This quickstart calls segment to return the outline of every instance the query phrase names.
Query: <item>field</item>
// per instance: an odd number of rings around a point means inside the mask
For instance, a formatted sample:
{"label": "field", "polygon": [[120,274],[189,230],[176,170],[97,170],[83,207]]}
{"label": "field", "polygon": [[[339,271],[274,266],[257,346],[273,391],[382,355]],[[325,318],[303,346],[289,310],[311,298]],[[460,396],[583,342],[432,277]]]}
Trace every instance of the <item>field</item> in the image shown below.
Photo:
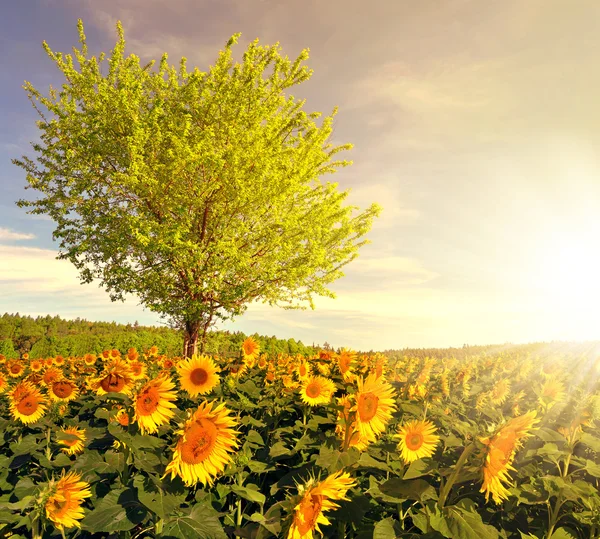
{"label": "field", "polygon": [[186,359],[161,355],[158,350],[110,350],[80,357],[0,358],[0,537],[25,538],[75,537],[164,538],[299,538],[324,537],[391,539],[396,537],[499,538],[592,538],[600,536],[600,408],[598,355],[595,349],[523,346],[471,353],[359,354],[346,350],[324,350],[312,356],[263,353],[250,337],[234,357],[198,356]]}

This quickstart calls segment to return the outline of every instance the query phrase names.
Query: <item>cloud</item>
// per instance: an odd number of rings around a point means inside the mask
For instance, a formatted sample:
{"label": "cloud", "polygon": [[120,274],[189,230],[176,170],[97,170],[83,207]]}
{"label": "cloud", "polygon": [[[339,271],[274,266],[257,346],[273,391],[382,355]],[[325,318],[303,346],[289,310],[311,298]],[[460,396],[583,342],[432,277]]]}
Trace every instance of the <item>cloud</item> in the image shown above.
{"label": "cloud", "polygon": [[35,238],[34,234],[17,232],[7,228],[0,227],[0,241],[5,240],[28,240]]}
{"label": "cloud", "polygon": [[65,317],[86,317],[97,320],[142,321],[153,324],[157,323],[158,317],[137,305],[135,298],[131,297],[124,303],[113,303],[106,292],[95,284],[81,285],[77,270],[67,261],[56,259],[57,252],[53,250],[0,244],[0,294],[3,311],[33,314],[42,314],[55,313]]}

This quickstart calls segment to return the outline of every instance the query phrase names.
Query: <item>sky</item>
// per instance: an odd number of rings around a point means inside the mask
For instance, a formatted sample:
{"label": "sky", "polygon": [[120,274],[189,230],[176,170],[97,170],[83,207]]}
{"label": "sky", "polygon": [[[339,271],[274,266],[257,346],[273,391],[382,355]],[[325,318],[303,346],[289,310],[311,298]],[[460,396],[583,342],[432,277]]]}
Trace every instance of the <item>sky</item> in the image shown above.
{"label": "sky", "polygon": [[498,3],[475,0],[327,0],[27,0],[3,4],[0,22],[0,209],[0,311],[154,324],[160,320],[132,299],[114,304],[97,284],[80,286],[76,270],[67,262],[56,260],[58,245],[52,241],[53,222],[18,209],[14,202],[26,194],[24,172],[9,161],[31,152],[29,143],[37,138],[36,116],[21,86],[26,79],[42,90],[63,81],[40,45],[45,39],[54,50],[68,52],[77,42],[77,18],[83,18],[91,54],[112,50],[116,38],[115,23],[121,20],[129,50],[146,60],[157,59],[166,51],[173,64],[186,55],[189,65],[208,69],[232,33],[243,32],[236,49],[238,58],[249,42],[258,37],[263,44],[280,43],[283,53],[293,57],[308,47],[314,76],[293,93],[307,99],[305,110],[328,113],[339,105],[332,142],[355,144],[348,156],[355,163],[334,175],[341,189],[351,189],[348,202],[364,208],[377,201],[384,209],[368,236],[371,241],[332,286],[337,299],[317,298],[315,311],[288,311],[253,303],[246,314],[220,328],[364,350],[596,339],[600,338],[597,311],[600,299],[600,66],[596,52],[600,43],[600,4],[595,0],[506,0]]}

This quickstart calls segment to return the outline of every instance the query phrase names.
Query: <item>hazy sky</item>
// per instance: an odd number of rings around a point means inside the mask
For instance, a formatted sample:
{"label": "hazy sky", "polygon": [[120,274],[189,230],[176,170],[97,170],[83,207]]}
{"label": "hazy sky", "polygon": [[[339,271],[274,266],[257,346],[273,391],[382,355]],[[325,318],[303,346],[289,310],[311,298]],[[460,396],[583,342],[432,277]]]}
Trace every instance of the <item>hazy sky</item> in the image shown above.
{"label": "hazy sky", "polygon": [[339,104],[333,143],[352,142],[354,165],[335,174],[342,188],[352,188],[350,201],[362,207],[378,201],[385,209],[369,236],[372,241],[333,287],[338,299],[317,299],[317,310],[294,312],[257,305],[227,328],[367,350],[389,348],[599,338],[600,276],[600,64],[596,55],[600,41],[600,3],[595,0],[505,0],[501,2],[474,0],[134,0],[27,0],[3,3],[0,28],[0,311],[151,323],[158,319],[132,301],[112,304],[105,293],[94,285],[80,286],[75,269],[54,259],[57,247],[52,241],[53,222],[25,215],[13,202],[24,194],[24,173],[9,161],[29,151],[28,142],[36,138],[35,116],[20,85],[27,79],[40,89],[62,81],[40,45],[44,38],[54,50],[68,52],[77,42],[76,19],[84,19],[90,52],[110,51],[115,41],[115,21],[122,20],[129,50],[149,60],[167,51],[174,64],[184,54],[190,64],[206,70],[232,33],[242,31],[236,58],[253,38],[269,44],[279,41],[284,53],[294,58],[302,48],[310,47],[312,80],[296,88],[295,95],[307,98],[306,109],[328,113]]}

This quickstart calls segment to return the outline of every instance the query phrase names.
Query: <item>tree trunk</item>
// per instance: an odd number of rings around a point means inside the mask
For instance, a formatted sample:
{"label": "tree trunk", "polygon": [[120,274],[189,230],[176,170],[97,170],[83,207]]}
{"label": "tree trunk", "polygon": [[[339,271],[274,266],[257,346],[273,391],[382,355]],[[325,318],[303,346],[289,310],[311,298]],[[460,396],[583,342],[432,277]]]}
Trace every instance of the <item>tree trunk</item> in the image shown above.
{"label": "tree trunk", "polygon": [[183,353],[185,358],[190,357],[197,353],[198,343],[199,334],[201,325],[199,321],[185,321],[184,344],[184,348]]}

